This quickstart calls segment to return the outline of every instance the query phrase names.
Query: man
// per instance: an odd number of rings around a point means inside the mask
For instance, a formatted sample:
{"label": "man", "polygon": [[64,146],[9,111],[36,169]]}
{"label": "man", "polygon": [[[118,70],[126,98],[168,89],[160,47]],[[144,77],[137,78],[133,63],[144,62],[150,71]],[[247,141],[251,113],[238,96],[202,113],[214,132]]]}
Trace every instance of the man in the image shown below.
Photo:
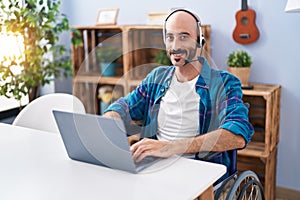
{"label": "man", "polygon": [[142,126],[141,139],[131,146],[133,157],[139,163],[145,156],[168,157],[177,154],[198,159],[201,152],[221,152],[210,161],[224,164],[229,167],[231,162],[226,151],[244,148],[251,139],[254,130],[248,119],[248,110],[242,101],[242,93],[240,81],[229,73],[211,69],[205,58],[201,57],[204,40],[201,30],[200,20],[195,14],[187,10],[179,9],[171,13],[167,18],[164,25],[164,39],[167,51],[173,66],[158,67],[151,72],[134,91],[125,97],[119,99],[106,110],[104,116],[111,117],[121,117],[125,123],[129,124],[133,121],[139,121]]}

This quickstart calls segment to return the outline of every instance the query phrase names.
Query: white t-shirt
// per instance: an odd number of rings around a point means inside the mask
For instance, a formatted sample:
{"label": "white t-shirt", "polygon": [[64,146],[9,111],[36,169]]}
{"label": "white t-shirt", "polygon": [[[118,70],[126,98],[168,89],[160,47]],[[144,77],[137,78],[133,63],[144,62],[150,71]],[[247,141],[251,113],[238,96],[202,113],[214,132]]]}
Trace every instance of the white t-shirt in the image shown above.
{"label": "white t-shirt", "polygon": [[199,106],[200,96],[196,93],[195,86],[198,76],[192,80],[187,82],[178,82],[176,75],[174,73],[171,84],[164,97],[162,97],[158,114],[158,128],[157,139],[164,141],[170,141],[185,138],[193,137],[198,134],[199,124]]}

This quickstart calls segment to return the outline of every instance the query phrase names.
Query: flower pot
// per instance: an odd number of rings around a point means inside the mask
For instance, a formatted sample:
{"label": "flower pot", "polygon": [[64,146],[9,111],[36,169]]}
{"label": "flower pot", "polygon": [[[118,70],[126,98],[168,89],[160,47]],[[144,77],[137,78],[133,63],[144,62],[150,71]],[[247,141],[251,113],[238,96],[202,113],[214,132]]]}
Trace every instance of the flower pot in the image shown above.
{"label": "flower pot", "polygon": [[242,85],[242,87],[246,87],[249,86],[250,69],[252,68],[249,67],[228,67],[228,71],[237,77],[241,81]]}
{"label": "flower pot", "polygon": [[101,71],[101,75],[104,76],[115,76],[115,63],[110,63],[110,62],[108,63],[102,62],[100,63]]}

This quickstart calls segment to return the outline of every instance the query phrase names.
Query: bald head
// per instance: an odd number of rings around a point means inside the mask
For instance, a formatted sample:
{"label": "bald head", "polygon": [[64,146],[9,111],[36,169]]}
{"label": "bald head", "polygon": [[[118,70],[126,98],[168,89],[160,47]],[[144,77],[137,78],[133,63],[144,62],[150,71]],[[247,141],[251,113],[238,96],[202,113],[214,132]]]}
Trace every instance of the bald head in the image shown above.
{"label": "bald head", "polygon": [[179,10],[174,12],[168,17],[165,25],[166,31],[166,32],[170,31],[171,32],[179,32],[177,33],[184,32],[189,33],[191,37],[196,40],[199,35],[198,23],[199,19],[197,19],[197,17],[192,14],[188,12]]}
{"label": "bald head", "polygon": [[166,23],[166,28],[167,32],[169,31],[182,32],[186,32],[190,34],[190,36],[196,40],[199,33],[198,32],[198,26],[196,21],[194,17],[190,14],[186,12],[182,11],[177,11],[179,12],[176,12],[169,17]]}

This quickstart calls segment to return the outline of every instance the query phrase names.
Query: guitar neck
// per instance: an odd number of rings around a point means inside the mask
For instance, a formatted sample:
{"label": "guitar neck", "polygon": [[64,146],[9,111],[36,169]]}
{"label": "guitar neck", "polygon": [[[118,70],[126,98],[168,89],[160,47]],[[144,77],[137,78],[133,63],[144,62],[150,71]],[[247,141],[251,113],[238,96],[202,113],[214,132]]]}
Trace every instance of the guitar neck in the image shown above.
{"label": "guitar neck", "polygon": [[241,10],[244,11],[246,11],[248,9],[247,0],[242,0],[242,6]]}

